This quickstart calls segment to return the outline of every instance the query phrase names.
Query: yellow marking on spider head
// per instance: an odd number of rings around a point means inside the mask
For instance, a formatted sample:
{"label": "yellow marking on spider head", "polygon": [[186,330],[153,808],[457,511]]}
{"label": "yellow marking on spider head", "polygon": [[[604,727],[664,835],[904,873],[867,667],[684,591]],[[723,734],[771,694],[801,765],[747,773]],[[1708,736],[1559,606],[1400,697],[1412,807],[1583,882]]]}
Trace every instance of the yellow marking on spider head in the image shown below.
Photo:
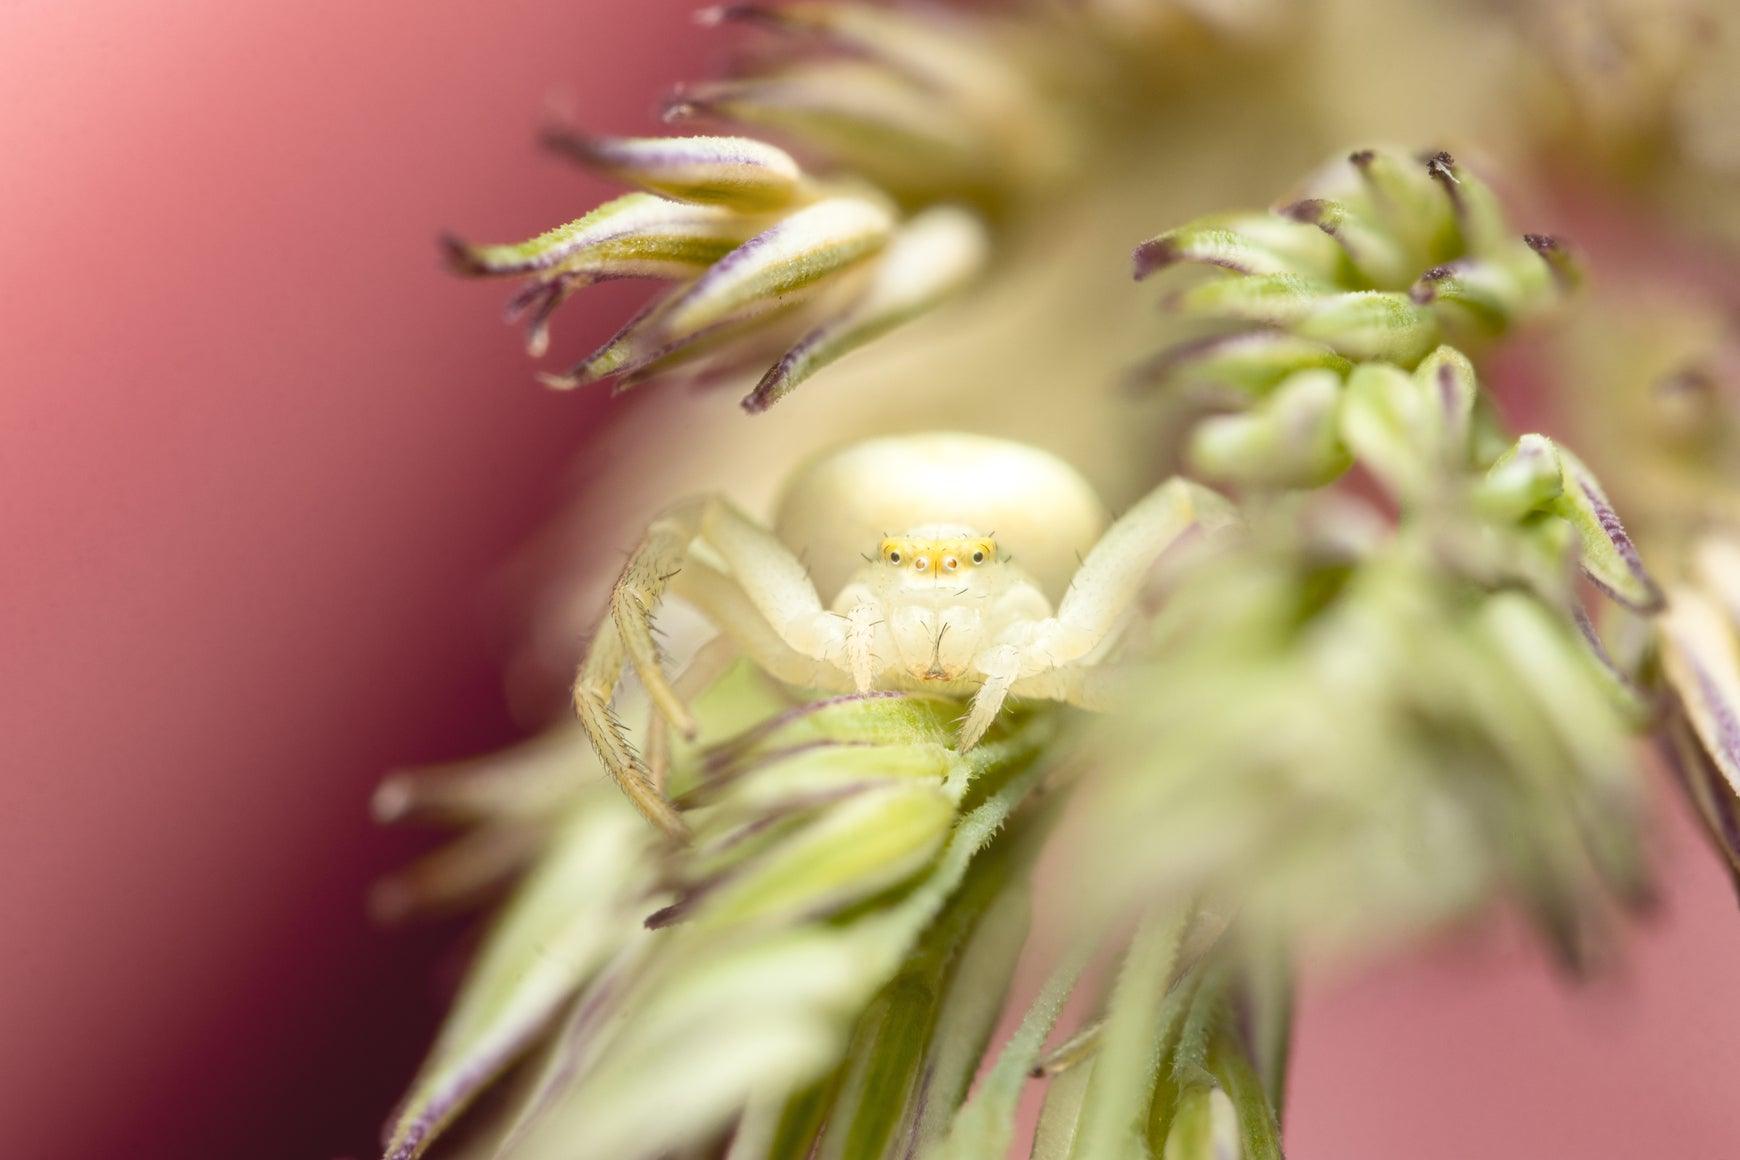
{"label": "yellow marking on spider head", "polygon": [[996,562],[996,545],[993,539],[986,537],[959,537],[937,538],[888,537],[882,540],[879,557],[887,565],[910,569],[918,573],[949,574]]}

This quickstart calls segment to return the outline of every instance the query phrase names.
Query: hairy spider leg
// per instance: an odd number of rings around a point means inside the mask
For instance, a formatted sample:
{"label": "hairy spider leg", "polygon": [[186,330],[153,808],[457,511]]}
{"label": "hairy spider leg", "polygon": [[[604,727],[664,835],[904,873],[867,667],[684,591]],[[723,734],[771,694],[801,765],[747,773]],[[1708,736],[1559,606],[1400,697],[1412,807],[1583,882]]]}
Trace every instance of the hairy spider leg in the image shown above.
{"label": "hairy spider leg", "polygon": [[1005,631],[1003,641],[987,650],[977,665],[985,678],[961,727],[960,748],[970,748],[986,733],[1005,700],[1021,681],[1076,664],[1103,646],[1132,605],[1148,573],[1164,552],[1194,527],[1216,527],[1228,521],[1226,502],[1206,488],[1175,478],[1155,489],[1112,524],[1085,557],[1054,617],[1018,622]]}
{"label": "hairy spider leg", "polygon": [[[788,652],[820,661],[847,662],[855,620],[825,611],[802,563],[779,540],[716,495],[681,502],[654,519],[631,554],[609,597],[609,609],[582,663],[572,691],[576,713],[607,771],[646,817],[675,838],[687,837],[687,828],[659,791],[658,779],[633,746],[612,705],[625,663],[634,667],[658,716],[686,736],[693,736],[696,725],[683,696],[666,675],[653,629],[653,614],[674,579],[700,563],[691,556],[698,540],[727,566],[725,572],[708,567],[689,589],[702,590],[708,573],[729,583],[715,586],[715,604],[725,600],[724,587],[739,588],[749,608],[737,607],[714,623],[727,633],[745,610],[756,614],[743,630],[753,637],[756,622],[770,629]],[[794,666],[763,638],[752,651],[760,659],[779,656],[768,670],[793,672]]]}

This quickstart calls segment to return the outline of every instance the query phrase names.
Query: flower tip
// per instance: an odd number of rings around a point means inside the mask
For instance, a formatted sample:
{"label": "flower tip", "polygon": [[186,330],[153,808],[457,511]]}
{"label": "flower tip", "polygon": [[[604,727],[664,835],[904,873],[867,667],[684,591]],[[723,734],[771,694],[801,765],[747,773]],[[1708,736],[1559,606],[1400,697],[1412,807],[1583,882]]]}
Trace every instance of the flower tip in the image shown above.
{"label": "flower tip", "polygon": [[575,389],[592,381],[592,377],[583,373],[570,371],[561,373],[539,372],[534,376],[540,384],[551,389],[565,391]]}
{"label": "flower tip", "polygon": [[477,259],[471,247],[455,234],[444,232],[438,238],[443,264],[450,272],[465,276],[479,276],[489,273],[485,266]]}
{"label": "flower tip", "polygon": [[390,824],[404,819],[410,812],[414,804],[415,795],[411,780],[403,774],[389,777],[378,786],[370,801],[370,814],[377,823]]}
{"label": "flower tip", "polygon": [[1645,869],[1632,879],[1616,884],[1621,904],[1634,915],[1645,917],[1660,913],[1663,907],[1662,892],[1651,874]]}
{"label": "flower tip", "polygon": [[1140,281],[1178,261],[1181,255],[1180,250],[1169,236],[1162,236],[1143,243],[1135,249],[1132,259],[1133,280]]}
{"label": "flower tip", "polygon": [[1523,242],[1545,262],[1557,282],[1563,287],[1574,285],[1579,275],[1579,265],[1572,248],[1555,235],[1529,233],[1523,235]]}
{"label": "flower tip", "polygon": [[366,909],[369,916],[374,922],[384,926],[397,925],[407,920],[417,910],[417,900],[415,892],[403,882],[389,877],[374,884],[367,892]]}
{"label": "flower tip", "polygon": [[1447,151],[1440,150],[1422,154],[1420,159],[1431,176],[1438,179],[1456,183],[1460,180],[1456,172],[1457,165],[1453,156]]}
{"label": "flower tip", "polygon": [[698,116],[705,112],[704,103],[698,100],[683,86],[678,86],[665,99],[660,107],[659,116],[661,121],[667,124],[682,122]]}
{"label": "flower tip", "polygon": [[583,164],[594,164],[597,158],[597,151],[592,138],[566,122],[553,122],[548,124],[539,132],[537,142],[540,147],[548,151],[571,158]]}
{"label": "flower tip", "polygon": [[1409,290],[1409,297],[1415,303],[1422,306],[1431,304],[1438,297],[1437,284],[1452,277],[1455,272],[1451,266],[1439,265],[1425,271]]}
{"label": "flower tip", "polygon": [[685,908],[682,902],[678,902],[663,907],[651,913],[643,920],[643,924],[646,929],[653,930],[662,929],[675,923],[681,918]]}
{"label": "flower tip", "polygon": [[798,361],[795,356],[804,349],[806,344],[800,342],[799,347],[788,353],[767,370],[751,391],[740,400],[740,405],[745,412],[752,415],[764,413],[793,390],[805,375],[800,367],[794,377],[794,364]]}
{"label": "flower tip", "polygon": [[1376,159],[1376,150],[1365,148],[1350,153],[1348,157],[1349,163],[1362,170],[1371,164]]}
{"label": "flower tip", "polygon": [[757,5],[742,3],[722,3],[704,7],[696,11],[693,18],[696,24],[705,27],[716,27],[729,22],[754,20],[768,16],[766,10]]}
{"label": "flower tip", "polygon": [[1315,225],[1330,232],[1324,225],[1324,217],[1327,206],[1323,199],[1315,198],[1306,198],[1281,207],[1277,212],[1282,216],[1306,224]]}
{"label": "flower tip", "polygon": [[1665,593],[1651,575],[1640,571],[1636,577],[1641,595],[1637,598],[1620,601],[1636,613],[1645,616],[1655,616],[1665,611],[1667,604]]}

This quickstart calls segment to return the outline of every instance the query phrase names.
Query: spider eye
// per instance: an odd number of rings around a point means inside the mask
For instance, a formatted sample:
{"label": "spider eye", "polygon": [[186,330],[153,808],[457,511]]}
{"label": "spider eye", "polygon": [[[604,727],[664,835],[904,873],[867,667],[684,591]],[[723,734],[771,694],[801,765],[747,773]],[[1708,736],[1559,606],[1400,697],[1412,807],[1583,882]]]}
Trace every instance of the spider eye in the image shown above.
{"label": "spider eye", "polygon": [[895,565],[899,565],[902,560],[901,552],[895,551],[890,551],[887,557],[889,563]]}
{"label": "spider eye", "polygon": [[959,566],[959,562],[957,558],[953,556],[948,556],[943,559],[942,564],[945,569],[951,571],[957,570]]}
{"label": "spider eye", "polygon": [[919,556],[914,561],[913,565],[915,570],[921,572],[926,571],[929,566],[929,559],[923,556]]}
{"label": "spider eye", "polygon": [[976,550],[972,555],[971,559],[974,564],[983,564],[985,560],[985,553],[981,550]]}

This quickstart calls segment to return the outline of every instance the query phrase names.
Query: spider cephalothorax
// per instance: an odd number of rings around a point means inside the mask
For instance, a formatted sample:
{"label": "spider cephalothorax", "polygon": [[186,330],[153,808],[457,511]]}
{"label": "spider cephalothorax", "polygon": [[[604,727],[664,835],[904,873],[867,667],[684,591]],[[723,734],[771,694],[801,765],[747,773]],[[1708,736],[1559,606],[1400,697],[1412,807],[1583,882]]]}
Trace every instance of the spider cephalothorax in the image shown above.
{"label": "spider cephalothorax", "polygon": [[[931,433],[860,441],[818,459],[798,471],[787,485],[773,532],[762,527],[718,495],[681,502],[654,521],[627,563],[575,684],[575,707],[606,767],[650,818],[676,834],[683,825],[660,791],[665,727],[693,733],[685,700],[741,654],[793,687],[832,691],[921,690],[972,699],[959,736],[962,749],[976,743],[1011,694],[1092,706],[1104,701],[1102,661],[1115,643],[1142,579],[1162,552],[1198,521],[1225,519],[1214,493],[1177,479],[1163,485],[1108,527],[1104,508],[1084,479],[1064,462],[1035,448],[981,436]],[[650,616],[667,587],[696,606],[720,632],[674,684],[662,671]],[[656,711],[645,758],[635,752],[609,706],[626,661],[638,672]]]}

